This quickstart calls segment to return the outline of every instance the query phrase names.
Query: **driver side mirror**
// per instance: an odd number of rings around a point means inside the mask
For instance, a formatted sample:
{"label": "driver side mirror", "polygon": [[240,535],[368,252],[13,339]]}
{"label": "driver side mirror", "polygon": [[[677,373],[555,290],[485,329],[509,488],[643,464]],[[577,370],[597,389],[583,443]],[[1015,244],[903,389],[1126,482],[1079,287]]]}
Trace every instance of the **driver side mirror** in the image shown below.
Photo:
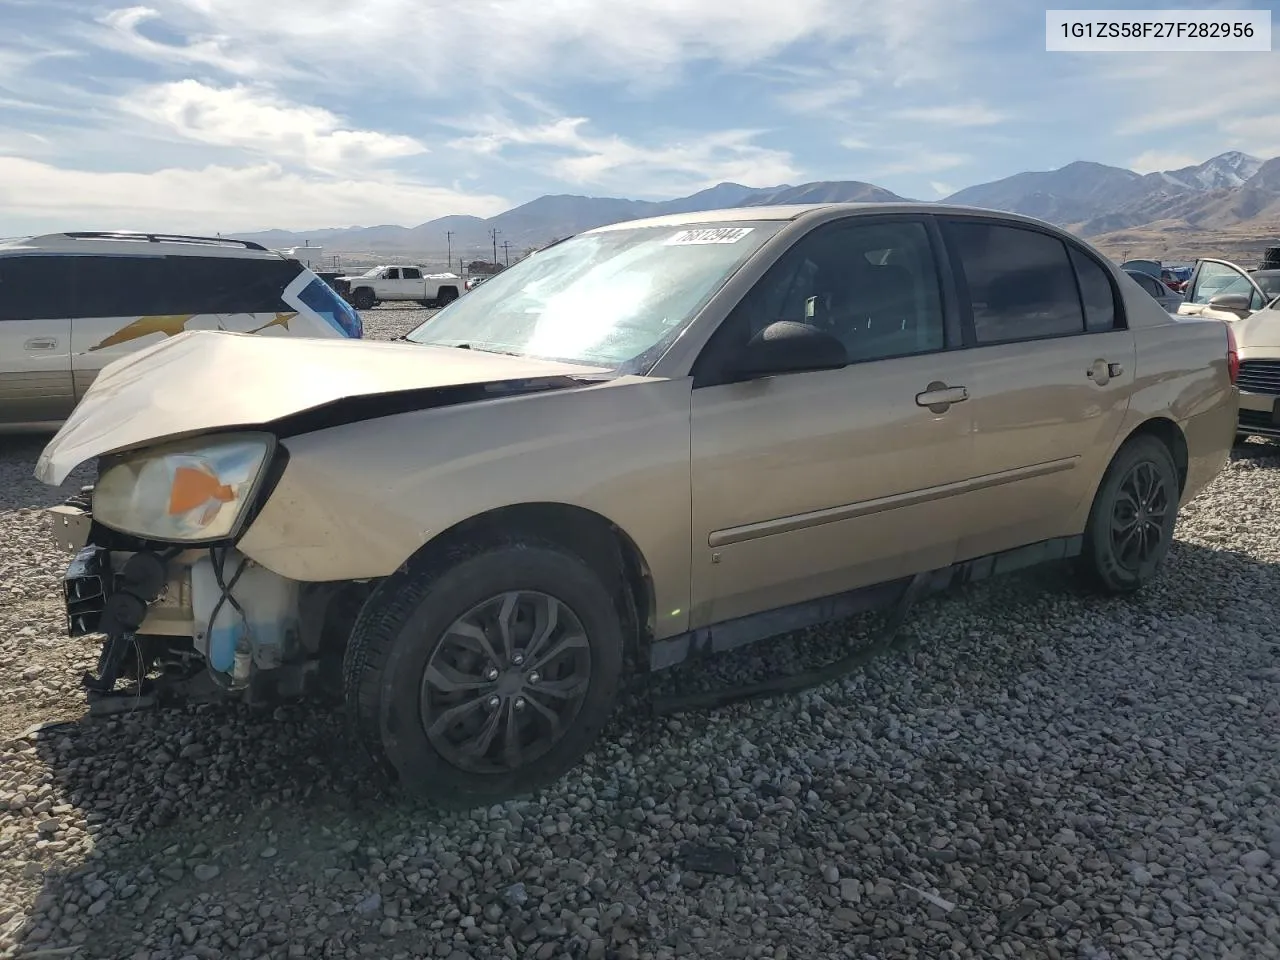
{"label": "driver side mirror", "polygon": [[1250,306],[1250,297],[1243,294],[1221,294],[1210,299],[1207,306],[1211,309],[1233,313],[1242,318],[1246,317],[1251,313]]}
{"label": "driver side mirror", "polygon": [[848,365],[847,351],[839,339],[808,324],[791,321],[778,321],[769,325],[755,335],[747,344],[733,368],[738,379],[751,379],[792,373],[839,369]]}

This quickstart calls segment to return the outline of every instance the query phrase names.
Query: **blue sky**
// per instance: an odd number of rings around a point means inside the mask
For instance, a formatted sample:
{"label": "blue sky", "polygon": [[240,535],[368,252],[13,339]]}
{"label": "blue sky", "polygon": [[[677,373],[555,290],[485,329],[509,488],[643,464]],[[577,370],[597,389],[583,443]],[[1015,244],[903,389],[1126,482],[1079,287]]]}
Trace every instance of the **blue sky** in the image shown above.
{"label": "blue sky", "polygon": [[[450,213],[490,215],[548,192],[664,199],[728,180],[758,186],[828,179],[864,179],[909,197],[934,200],[962,186],[1084,158],[1146,171],[1175,168],[1236,148],[1266,158],[1280,154],[1280,54],[1066,54],[1044,52],[1044,4],[1002,0],[521,0],[0,0],[0,235],[66,228],[133,228],[200,231],[420,222]],[[1125,8],[1276,8],[1280,0],[1186,4],[1129,0]],[[1054,8],[1096,8],[1107,4],[1057,1]]]}

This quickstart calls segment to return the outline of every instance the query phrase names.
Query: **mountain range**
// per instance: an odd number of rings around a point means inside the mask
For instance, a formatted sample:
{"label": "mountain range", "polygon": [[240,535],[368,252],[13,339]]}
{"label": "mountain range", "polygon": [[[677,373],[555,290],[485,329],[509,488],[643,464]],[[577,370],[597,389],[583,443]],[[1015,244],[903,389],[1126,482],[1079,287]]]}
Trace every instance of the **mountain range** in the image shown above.
{"label": "mountain range", "polygon": [[[1242,228],[1272,235],[1280,232],[1280,157],[1265,161],[1234,150],[1197,165],[1149,174],[1081,160],[1052,171],[1022,173],[963,189],[939,201],[1026,214],[1062,225],[1093,241],[1134,229],[1179,234]],[[333,251],[397,254],[408,252],[444,252],[447,246],[471,259],[480,250],[492,255],[494,229],[501,259],[505,242],[512,255],[565,236],[608,223],[672,213],[693,212],[763,204],[837,202],[891,202],[909,199],[863,181],[825,181],[757,189],[727,182],[669,202],[562,195],[546,195],[490,218],[447,216],[412,227],[387,225],[295,232],[280,230],[236,235],[279,248],[309,243]]]}

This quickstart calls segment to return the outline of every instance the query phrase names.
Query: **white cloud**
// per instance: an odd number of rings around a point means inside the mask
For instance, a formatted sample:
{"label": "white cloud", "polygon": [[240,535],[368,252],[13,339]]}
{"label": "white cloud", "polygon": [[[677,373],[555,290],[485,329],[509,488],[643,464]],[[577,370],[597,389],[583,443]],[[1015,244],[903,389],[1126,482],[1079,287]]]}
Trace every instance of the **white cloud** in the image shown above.
{"label": "white cloud", "polygon": [[939,153],[931,152],[923,148],[914,149],[906,148],[899,159],[878,166],[867,174],[872,178],[941,172],[956,168],[972,161],[972,157],[963,154],[943,152]]}
{"label": "white cloud", "polygon": [[938,181],[930,181],[929,186],[938,197],[945,197],[957,192],[957,188],[950,184]]}
{"label": "white cloud", "polygon": [[1229,70],[1200,69],[1203,59],[1189,54],[1148,55],[1140,58],[1125,56],[1103,62],[1106,66],[1089,77],[1100,92],[1122,93],[1125,102],[1141,106],[1118,125],[1117,133],[1151,140],[1150,134],[1172,137],[1171,131],[1180,130],[1177,153],[1197,154],[1196,162],[1232,149],[1268,158],[1280,150],[1280,131],[1266,123],[1266,114],[1275,112],[1276,91],[1280,89],[1280,58],[1271,52],[1233,54]]}
{"label": "white cloud", "polygon": [[175,64],[208,66],[238,76],[262,77],[294,72],[290,70],[281,70],[278,62],[260,60],[250,55],[234,52],[235,42],[225,35],[207,35],[190,38],[181,43],[167,43],[150,38],[141,32],[141,27],[162,17],[162,11],[152,7],[135,6],[112,11],[101,17],[99,22],[105,29],[93,32],[92,38],[109,49],[144,59]]}
{"label": "white cloud", "polygon": [[122,99],[121,108],[185,138],[210,145],[241,148],[274,160],[289,160],[317,170],[333,172],[428,152],[425,146],[411,137],[348,128],[339,117],[321,108],[290,103],[269,90],[238,85],[221,89],[190,79],[138,89]]}
{"label": "white cloud", "polygon": [[1179,151],[1149,150],[1133,158],[1128,164],[1129,169],[1142,174],[1160,171],[1169,171],[1199,164],[1208,158]]}
{"label": "white cloud", "polygon": [[590,120],[580,117],[562,117],[524,126],[499,117],[476,122],[468,121],[477,132],[454,141],[449,145],[483,155],[500,157],[509,147],[522,147],[550,153],[549,170],[556,177],[577,184],[626,188],[632,193],[668,193],[684,189],[694,190],[729,180],[749,186],[773,186],[799,175],[789,152],[763,147],[754,142],[760,131],[744,130],[717,131],[687,139],[676,139],[658,146],[642,146],[615,135],[593,135],[584,131]]}
{"label": "white cloud", "polygon": [[801,64],[774,65],[769,69],[781,88],[774,98],[778,104],[797,113],[847,119],[853,107],[868,103],[882,110],[885,96],[895,97],[911,85],[948,81],[954,86],[966,45],[989,30],[991,21],[999,15],[997,0],[845,0],[841,10],[844,22],[838,30],[814,36]]}
{"label": "white cloud", "polygon": [[[236,76],[273,79],[289,73],[323,77],[332,84],[367,82],[371,77],[413,78],[415,93],[526,82],[548,84],[603,77],[651,87],[676,83],[687,65],[703,60],[741,67],[775,55],[798,41],[820,38],[826,41],[873,31],[863,24],[872,16],[881,32],[899,30],[909,17],[877,13],[883,6],[934,7],[942,0],[899,0],[891,6],[876,0],[793,0],[782,6],[770,0],[653,0],[632,4],[603,4],[595,0],[487,0],[462,4],[438,0],[368,0],[362,3],[325,3],[309,0],[151,0],[150,5],[118,10],[104,18],[100,43],[154,60],[211,66]],[[184,39],[165,43],[146,33],[149,22],[163,15],[165,27]],[[913,33],[927,28],[916,22]]]}
{"label": "white cloud", "polygon": [[976,101],[971,101],[966,103],[925,107],[908,108],[898,111],[895,116],[903,120],[928,124],[955,127],[976,127],[997,125],[1011,118],[1009,114]]}
{"label": "white cloud", "polygon": [[400,222],[420,223],[447,214],[493,215],[511,206],[505,199],[490,195],[468,195],[451,189],[395,180],[361,180],[298,175],[269,162],[245,167],[211,166],[201,169],[162,169],[150,172],[106,172],[63,168],[33,160],[0,156],[0,206],[9,222],[22,221],[27,229],[138,229],[197,232],[264,229],[281,226],[298,230],[361,223]]}

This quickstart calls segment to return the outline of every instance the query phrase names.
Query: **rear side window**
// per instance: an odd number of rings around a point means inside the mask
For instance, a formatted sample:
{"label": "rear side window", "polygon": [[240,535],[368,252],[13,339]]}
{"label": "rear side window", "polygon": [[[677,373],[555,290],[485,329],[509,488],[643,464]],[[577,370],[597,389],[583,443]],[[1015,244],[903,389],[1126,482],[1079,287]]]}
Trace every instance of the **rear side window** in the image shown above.
{"label": "rear side window", "polygon": [[944,227],[953,256],[958,262],[968,290],[977,342],[983,345],[1077,334],[1084,332],[1084,317],[1074,269],[1063,241],[1038,231],[998,224],[963,221],[944,221]]}
{"label": "rear side window", "polygon": [[[1117,300],[1114,288],[1108,275],[1102,266],[1083,252],[1073,248],[1069,252],[1079,286],[1079,290],[1084,309],[1086,330],[1090,332],[1100,332],[1113,330],[1123,326],[1123,321],[1118,319]],[[1158,281],[1151,279],[1152,285],[1159,285]],[[1159,291],[1153,291],[1153,295],[1159,295]]]}
{"label": "rear side window", "polygon": [[21,255],[0,258],[0,321],[33,320],[68,318],[73,315],[71,296],[71,263],[69,258],[56,256]]}
{"label": "rear side window", "polygon": [[284,312],[290,309],[281,298],[284,290],[302,270],[298,264],[286,260],[192,256],[98,256],[76,258],[75,317],[264,313]]}
{"label": "rear side window", "polygon": [[402,272],[402,279],[411,280],[423,279],[420,270],[416,268],[404,268]]}

